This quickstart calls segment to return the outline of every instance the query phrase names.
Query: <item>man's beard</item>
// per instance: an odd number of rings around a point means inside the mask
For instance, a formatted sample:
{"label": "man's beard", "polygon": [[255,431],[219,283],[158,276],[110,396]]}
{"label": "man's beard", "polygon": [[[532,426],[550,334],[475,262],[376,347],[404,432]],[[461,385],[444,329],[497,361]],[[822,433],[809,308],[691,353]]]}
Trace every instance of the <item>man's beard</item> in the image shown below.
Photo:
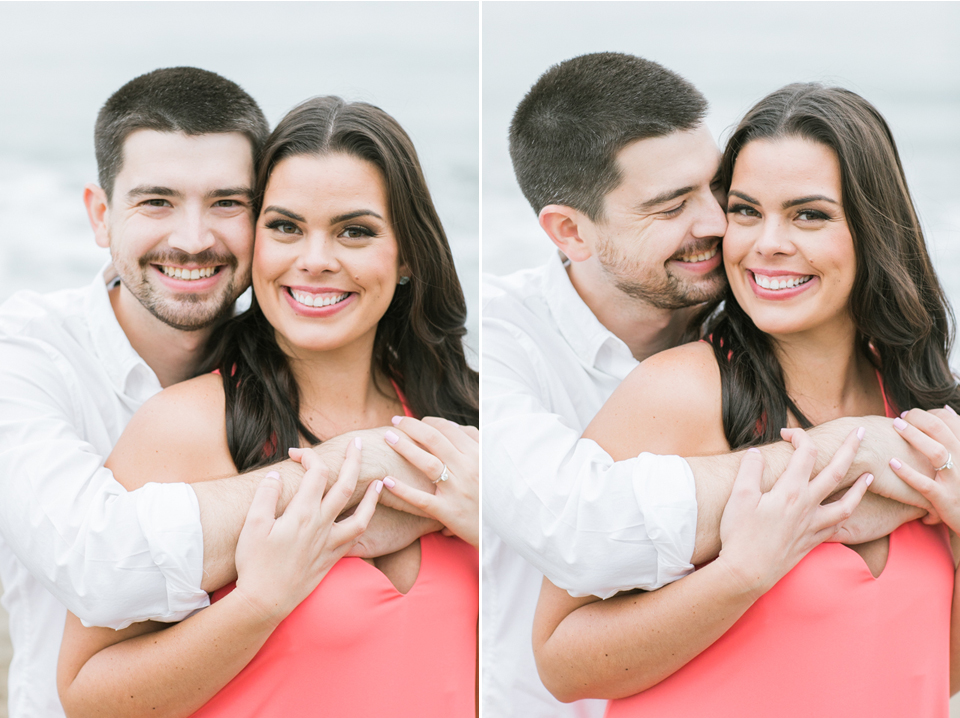
{"label": "man's beard", "polygon": [[[237,290],[238,278],[236,271],[238,264],[236,256],[206,250],[194,255],[172,251],[151,254],[140,257],[136,268],[114,259],[114,265],[122,282],[130,293],[155,317],[168,326],[181,331],[198,331],[216,324],[230,309],[241,292]],[[190,264],[208,266],[215,265],[220,266],[219,272],[231,271],[231,276],[226,285],[218,288],[215,295],[190,293],[174,294],[158,286],[150,279],[151,265],[168,265],[181,266]]]}
{"label": "man's beard", "polygon": [[672,311],[700,304],[720,298],[726,289],[727,283],[722,263],[713,271],[694,282],[676,276],[663,264],[663,274],[655,275],[649,270],[629,261],[618,253],[609,242],[604,241],[598,244],[597,258],[603,272],[617,289],[629,296],[655,308]]}

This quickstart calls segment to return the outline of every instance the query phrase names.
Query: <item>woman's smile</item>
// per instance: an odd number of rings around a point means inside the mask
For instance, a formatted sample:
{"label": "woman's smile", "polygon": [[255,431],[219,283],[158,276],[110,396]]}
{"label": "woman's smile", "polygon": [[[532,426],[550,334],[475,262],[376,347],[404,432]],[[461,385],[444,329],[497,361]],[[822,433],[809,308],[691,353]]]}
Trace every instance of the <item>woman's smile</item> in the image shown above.
{"label": "woman's smile", "polygon": [[254,253],[253,285],[258,301],[286,350],[327,351],[343,348],[359,340],[371,345],[379,322],[389,307],[399,278],[399,249],[389,218],[386,191],[381,173],[375,166],[355,157],[337,153],[323,156],[299,155],[280,160],[273,170],[265,192]]}
{"label": "woman's smile", "polygon": [[852,327],[849,305],[857,265],[852,236],[843,213],[839,162],[834,151],[824,145],[800,138],[793,137],[773,140],[756,140],[747,144],[738,155],[728,196],[728,228],[722,244],[725,265],[732,290],[739,304],[761,330],[775,336],[803,332],[833,324],[837,319]]}

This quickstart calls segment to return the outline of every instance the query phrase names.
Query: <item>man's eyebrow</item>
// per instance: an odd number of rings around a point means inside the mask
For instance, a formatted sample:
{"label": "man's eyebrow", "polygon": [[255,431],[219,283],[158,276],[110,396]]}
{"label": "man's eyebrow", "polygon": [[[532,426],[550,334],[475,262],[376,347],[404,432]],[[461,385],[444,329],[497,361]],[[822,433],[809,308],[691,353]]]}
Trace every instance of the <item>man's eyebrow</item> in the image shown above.
{"label": "man's eyebrow", "polygon": [[636,207],[637,211],[642,212],[648,211],[658,206],[673,200],[679,197],[694,191],[697,188],[693,186],[688,186],[677,189],[666,191],[642,203]]}
{"label": "man's eyebrow", "polygon": [[357,218],[363,216],[372,216],[382,220],[383,218],[377,213],[371,210],[359,210],[347,213],[332,218],[331,223],[335,224]]}
{"label": "man's eyebrow", "polygon": [[782,208],[785,209],[802,204],[817,201],[825,201],[832,204],[839,205],[839,202],[829,197],[822,195],[812,195],[791,200],[786,201],[782,204]]}
{"label": "man's eyebrow", "polygon": [[253,194],[251,187],[235,187],[233,188],[225,188],[215,190],[207,194],[206,199],[216,199],[240,195],[248,199],[251,199]]}
{"label": "man's eyebrow", "polygon": [[126,196],[129,200],[140,196],[149,195],[168,197],[182,198],[184,196],[180,192],[167,187],[141,185],[133,188],[127,192]]}
{"label": "man's eyebrow", "polygon": [[269,212],[277,213],[299,222],[306,222],[305,218],[298,214],[280,207],[271,205],[263,210],[264,213]]}

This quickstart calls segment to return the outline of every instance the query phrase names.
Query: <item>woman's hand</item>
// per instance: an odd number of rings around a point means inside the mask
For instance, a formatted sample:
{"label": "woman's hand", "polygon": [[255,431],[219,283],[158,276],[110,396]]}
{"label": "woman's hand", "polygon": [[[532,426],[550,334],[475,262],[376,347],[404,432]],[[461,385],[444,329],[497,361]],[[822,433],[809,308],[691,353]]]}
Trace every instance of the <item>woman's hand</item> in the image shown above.
{"label": "woman's hand", "polygon": [[761,493],[760,482],[763,471],[763,456],[758,450],[748,450],[744,456],[730,496],[721,519],[720,530],[722,548],[718,560],[731,571],[747,593],[758,597],[770,589],[812,549],[835,534],[839,524],[852,514],[873,478],[870,474],[862,474],[841,499],[833,503],[821,505],[837,488],[856,455],[862,436],[862,429],[851,433],[822,472],[811,480],[817,452],[812,440],[800,429],[784,429],[781,435],[793,444],[795,451],[786,469],[769,492]]}
{"label": "woman's hand", "polygon": [[273,471],[261,481],[248,513],[237,544],[236,561],[238,576],[236,589],[265,621],[275,625],[285,618],[319,583],[334,564],[347,553],[365,529],[373,514],[382,485],[379,481],[371,483],[353,515],[339,522],[335,521],[354,491],[360,471],[361,440],[357,438],[349,444],[337,481],[325,495],[324,465],[312,450],[304,450],[290,454],[306,468],[298,490],[280,518],[275,518],[277,503],[283,486]]}
{"label": "woman's hand", "polygon": [[[393,423],[403,433],[388,431],[384,439],[403,457],[437,483],[433,494],[410,487],[387,476],[382,482],[396,496],[441,522],[450,531],[475,547],[479,547],[479,430],[470,426],[464,427],[445,419],[426,417],[421,421],[407,417],[394,417]],[[447,480],[439,480],[445,469]]]}
{"label": "woman's hand", "polygon": [[[949,406],[941,410],[926,411],[919,409],[909,410],[893,421],[894,425],[906,441],[926,457],[934,471],[932,479],[894,457],[889,464],[899,478],[915,489],[931,503],[943,522],[955,533],[960,532],[960,439],[960,418]],[[953,466],[947,466],[952,460]]]}

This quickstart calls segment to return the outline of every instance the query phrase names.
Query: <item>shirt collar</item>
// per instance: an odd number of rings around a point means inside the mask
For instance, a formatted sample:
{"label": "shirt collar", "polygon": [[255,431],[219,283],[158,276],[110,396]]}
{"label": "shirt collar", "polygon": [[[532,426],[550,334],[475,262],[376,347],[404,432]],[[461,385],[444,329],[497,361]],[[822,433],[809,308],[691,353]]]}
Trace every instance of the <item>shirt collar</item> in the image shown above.
{"label": "shirt collar", "polygon": [[563,337],[573,349],[582,362],[590,366],[597,366],[598,356],[603,346],[609,346],[608,355],[622,359],[630,359],[635,366],[636,362],[625,343],[617,337],[601,323],[576,291],[566,271],[566,267],[569,261],[558,251],[547,264],[543,278],[543,293],[546,298],[547,304]]}
{"label": "shirt collar", "polygon": [[119,393],[138,398],[141,393],[150,396],[160,390],[159,381],[153,371],[132,347],[117,319],[110,300],[109,289],[120,280],[112,262],[108,262],[95,277],[86,295],[85,304],[85,315],[89,324],[94,350],[114,386]]}

